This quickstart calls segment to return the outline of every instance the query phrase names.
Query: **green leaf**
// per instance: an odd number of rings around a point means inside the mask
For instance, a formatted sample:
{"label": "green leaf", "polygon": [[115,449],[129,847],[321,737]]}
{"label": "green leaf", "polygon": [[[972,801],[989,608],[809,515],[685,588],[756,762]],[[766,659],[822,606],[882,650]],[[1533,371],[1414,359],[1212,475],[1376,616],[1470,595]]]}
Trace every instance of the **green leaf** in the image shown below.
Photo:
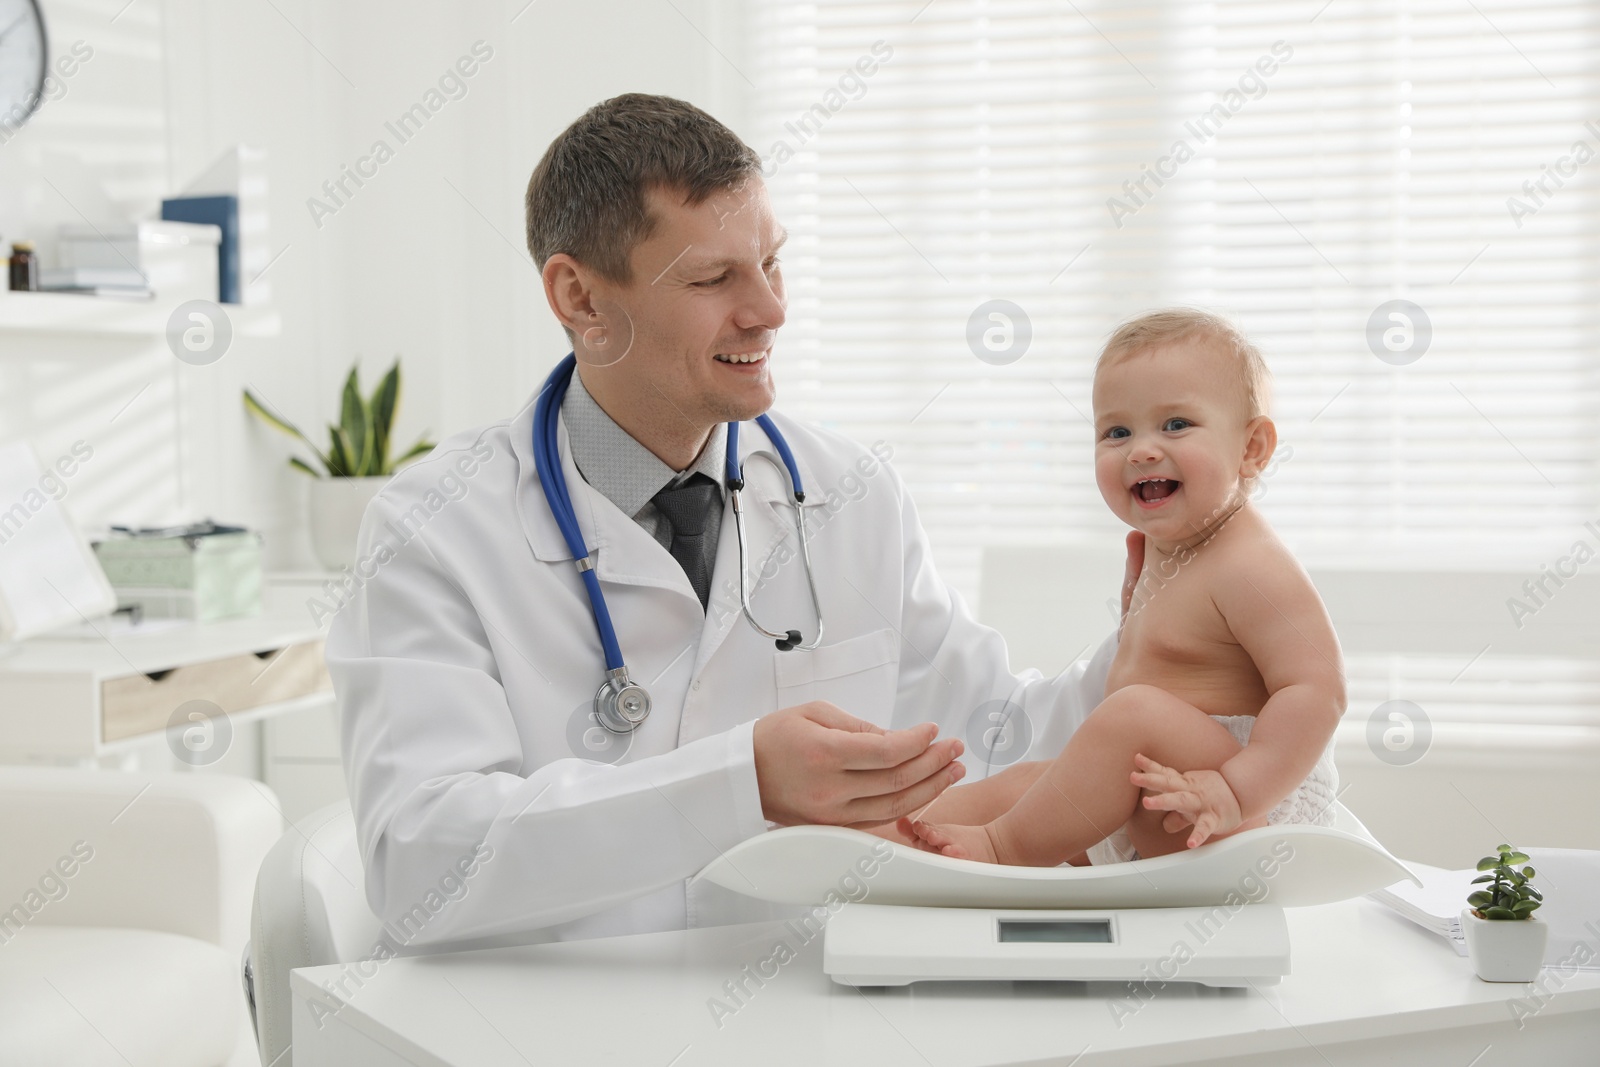
{"label": "green leaf", "polygon": [[372,425],[376,464],[372,474],[386,474],[390,472],[389,453],[390,438],[393,420],[399,405],[400,393],[400,368],[398,358],[374,391],[369,407],[370,421]]}
{"label": "green leaf", "polygon": [[1512,910],[1506,907],[1496,905],[1485,909],[1484,908],[1486,917],[1492,920],[1499,920],[1512,919],[1517,917]]}
{"label": "green leaf", "polygon": [[350,477],[349,453],[344,435],[340,428],[330,425],[329,429],[330,445],[328,457],[329,476],[334,477]]}
{"label": "green leaf", "polygon": [[1527,855],[1521,852],[1512,852],[1504,858],[1506,862],[1510,864],[1523,863],[1527,863],[1529,859]]}
{"label": "green leaf", "polygon": [[1543,894],[1537,889],[1531,886],[1527,887],[1527,892],[1535,899],[1543,901]]}
{"label": "green leaf", "polygon": [[1502,843],[1496,846],[1498,852],[1503,853],[1509,852],[1511,849],[1511,845]]}
{"label": "green leaf", "polygon": [[359,392],[358,365],[354,365],[351,370],[342,389],[340,427],[346,451],[347,469],[351,476],[360,476],[365,473],[368,460],[369,443],[371,439],[367,407]]}
{"label": "green leaf", "polygon": [[266,409],[264,405],[254,397],[250,390],[246,389],[243,394],[243,399],[246,409],[274,428],[290,436],[304,440],[304,435],[293,425],[279,418]]}
{"label": "green leaf", "polygon": [[359,460],[360,458],[359,445],[349,438],[348,433],[341,428],[338,434],[346,460],[346,466],[347,476],[356,477],[360,476]]}
{"label": "green leaf", "polygon": [[1530,866],[1524,866],[1521,872],[1524,877],[1530,879],[1535,877],[1535,870]]}
{"label": "green leaf", "polygon": [[1519,918],[1525,917],[1540,906],[1539,902],[1528,900],[1520,901],[1513,905],[1511,909]]}
{"label": "green leaf", "polygon": [[1485,874],[1472,880],[1471,884],[1475,884],[1493,881],[1495,880],[1495,876],[1491,874]]}
{"label": "green leaf", "polygon": [[243,398],[246,409],[272,427],[305,443],[312,451],[315,456],[326,465],[326,460],[321,451],[296,427],[270,412],[249,390],[245,390]]}
{"label": "green leaf", "polygon": [[289,465],[294,468],[303,471],[315,478],[321,478],[323,475],[296,457],[289,458]]}
{"label": "green leaf", "polygon": [[1478,861],[1476,868],[1479,872],[1490,870],[1498,866],[1499,862],[1498,857],[1487,857]]}
{"label": "green leaf", "polygon": [[1466,902],[1475,907],[1481,909],[1487,906],[1492,902],[1493,898],[1487,891],[1478,891],[1469,895]]}

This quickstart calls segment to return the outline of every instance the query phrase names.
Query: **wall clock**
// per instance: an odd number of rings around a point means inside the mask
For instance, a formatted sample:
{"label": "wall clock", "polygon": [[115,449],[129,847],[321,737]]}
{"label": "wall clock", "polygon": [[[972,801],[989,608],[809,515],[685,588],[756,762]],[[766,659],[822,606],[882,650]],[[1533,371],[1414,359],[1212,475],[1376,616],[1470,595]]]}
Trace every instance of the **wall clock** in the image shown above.
{"label": "wall clock", "polygon": [[44,19],[37,0],[0,0],[0,135],[8,136],[16,131],[42,103],[48,53]]}

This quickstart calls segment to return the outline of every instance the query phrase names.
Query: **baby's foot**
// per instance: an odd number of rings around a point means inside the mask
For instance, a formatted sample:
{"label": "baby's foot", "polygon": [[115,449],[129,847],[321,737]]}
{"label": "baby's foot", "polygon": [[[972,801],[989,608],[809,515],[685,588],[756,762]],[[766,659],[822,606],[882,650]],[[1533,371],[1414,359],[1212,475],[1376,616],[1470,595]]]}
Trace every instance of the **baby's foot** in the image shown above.
{"label": "baby's foot", "polygon": [[919,841],[919,847],[953,858],[967,859],[987,863],[998,862],[988,834],[983,826],[971,826],[929,823],[918,820],[911,825]]}

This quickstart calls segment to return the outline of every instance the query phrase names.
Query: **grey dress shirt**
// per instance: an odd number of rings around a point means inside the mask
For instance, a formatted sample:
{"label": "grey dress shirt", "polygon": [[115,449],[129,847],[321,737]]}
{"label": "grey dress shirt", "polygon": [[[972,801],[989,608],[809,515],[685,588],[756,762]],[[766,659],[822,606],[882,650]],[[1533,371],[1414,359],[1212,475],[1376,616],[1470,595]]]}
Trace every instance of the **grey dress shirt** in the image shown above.
{"label": "grey dress shirt", "polygon": [[[560,410],[567,429],[573,461],[586,482],[630,516],[665,549],[671,549],[671,527],[651,500],[661,489],[686,482],[695,472],[707,474],[726,494],[726,426],[718,423],[693,465],[677,473],[616,423],[588,393],[576,370]],[[706,533],[715,545],[720,533],[722,509],[715,507],[707,517]]]}

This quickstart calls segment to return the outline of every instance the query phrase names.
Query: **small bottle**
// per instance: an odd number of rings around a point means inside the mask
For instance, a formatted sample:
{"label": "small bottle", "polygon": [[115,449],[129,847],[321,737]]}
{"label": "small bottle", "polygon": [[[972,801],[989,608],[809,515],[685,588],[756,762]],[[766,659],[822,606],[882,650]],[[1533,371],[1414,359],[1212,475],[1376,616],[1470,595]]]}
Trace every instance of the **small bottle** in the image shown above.
{"label": "small bottle", "polygon": [[9,288],[13,291],[37,291],[39,287],[39,272],[37,258],[32,242],[28,241],[13,242],[9,268]]}

